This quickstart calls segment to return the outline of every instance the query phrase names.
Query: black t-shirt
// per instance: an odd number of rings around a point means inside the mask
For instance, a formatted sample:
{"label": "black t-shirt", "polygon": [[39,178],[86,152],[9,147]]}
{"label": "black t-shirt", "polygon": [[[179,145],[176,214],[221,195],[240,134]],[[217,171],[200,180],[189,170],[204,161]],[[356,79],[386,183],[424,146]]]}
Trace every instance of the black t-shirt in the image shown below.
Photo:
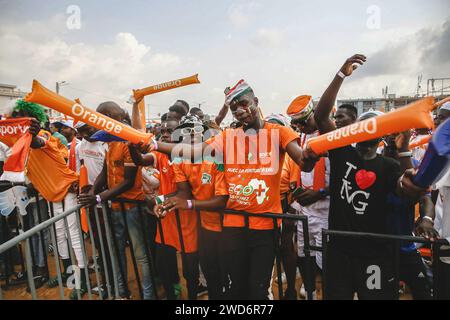
{"label": "black t-shirt", "polygon": [[[398,179],[401,175],[399,163],[393,159],[378,155],[373,160],[365,160],[359,157],[354,147],[350,146],[329,151],[330,167],[330,197],[329,230],[335,230],[387,234],[388,230],[386,225],[388,209],[388,194],[395,191]],[[355,238],[331,237],[331,244],[336,247],[353,255],[364,256],[377,256],[389,254],[390,242]]]}

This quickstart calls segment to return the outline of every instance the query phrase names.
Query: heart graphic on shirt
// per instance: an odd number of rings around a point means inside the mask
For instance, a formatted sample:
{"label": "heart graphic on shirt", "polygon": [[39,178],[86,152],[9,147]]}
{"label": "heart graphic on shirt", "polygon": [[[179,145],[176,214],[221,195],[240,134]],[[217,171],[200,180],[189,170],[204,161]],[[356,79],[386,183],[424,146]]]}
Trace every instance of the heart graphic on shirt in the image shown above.
{"label": "heart graphic on shirt", "polygon": [[356,182],[359,188],[362,190],[368,189],[370,187],[375,183],[376,179],[376,174],[373,172],[364,170],[360,170],[356,173],[355,178]]}

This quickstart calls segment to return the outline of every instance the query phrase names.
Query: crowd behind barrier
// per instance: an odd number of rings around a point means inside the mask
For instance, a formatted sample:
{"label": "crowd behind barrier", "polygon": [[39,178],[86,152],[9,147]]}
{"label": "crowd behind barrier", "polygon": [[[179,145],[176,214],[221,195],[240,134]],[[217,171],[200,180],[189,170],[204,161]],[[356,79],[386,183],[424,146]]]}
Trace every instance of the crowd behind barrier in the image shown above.
{"label": "crowd behind barrier", "polygon": [[[8,291],[18,285],[12,284],[10,279],[20,265],[21,273],[26,275],[27,297],[35,300],[41,298],[35,284],[34,268],[40,259],[44,262],[47,278],[54,275],[50,275],[50,268],[55,273],[58,281],[57,289],[61,300],[67,299],[64,290],[65,286],[75,288],[79,285],[79,278],[83,276],[87,278],[87,299],[94,299],[94,287],[98,299],[119,299],[118,280],[120,273],[124,279],[122,264],[117,262],[118,246],[113,236],[114,230],[110,217],[111,211],[110,202],[102,203],[101,208],[93,207],[89,209],[89,231],[85,235],[78,226],[81,239],[84,239],[82,247],[83,259],[86,266],[91,258],[93,266],[93,276],[88,268],[84,268],[85,274],[81,275],[75,266],[73,273],[74,277],[64,282],[61,276],[61,269],[55,235],[55,224],[62,219],[67,229],[67,217],[74,213],[79,227],[81,205],[66,210],[61,214],[53,216],[53,205],[44,201],[44,206],[37,206],[37,220],[33,227],[27,221],[33,214],[32,209],[24,216],[17,213],[9,216],[9,218],[17,217],[17,233],[13,238],[7,239],[8,220],[1,215],[2,223],[0,253],[4,270],[4,275],[0,292],[0,299],[5,299],[3,291]],[[433,299],[439,299],[439,271],[438,262],[441,256],[440,246],[446,244],[445,240],[432,241],[419,237],[325,230],[322,231],[322,247],[309,245],[308,217],[301,215],[264,213],[258,214],[229,210],[225,210],[220,214],[243,215],[248,228],[248,218],[254,216],[263,217],[273,221],[276,253],[275,265],[278,291],[278,299],[282,298],[283,287],[280,248],[280,231],[278,220],[283,219],[291,220],[302,224],[305,256],[309,257],[312,251],[323,251],[322,291],[326,297],[327,273],[326,262],[329,251],[329,237],[343,237],[358,241],[362,239],[375,239],[392,241],[396,248],[392,257],[395,268],[395,296],[399,299],[399,241],[404,241],[431,245],[431,257],[433,276]],[[151,214],[144,201],[134,201],[123,199],[114,199],[121,204],[123,218],[126,214],[124,203],[133,203],[137,205],[140,219],[141,231],[145,239],[145,255],[149,262],[153,292],[156,299],[164,298],[159,296],[155,263],[154,241],[155,231],[150,225],[148,219],[154,219],[155,228],[162,229],[158,219]],[[133,244],[126,229],[127,240],[140,299],[144,298],[140,273],[133,248]],[[183,236],[179,234],[182,251],[178,252],[183,260],[184,254]],[[53,260],[48,254],[49,242],[54,249]],[[72,249],[70,255],[72,265],[77,266]],[[40,196],[36,195],[36,203],[42,203]],[[19,250],[19,257],[14,257],[14,250]],[[312,292],[307,292],[307,298],[312,299]],[[177,218],[178,231],[181,232],[180,222]],[[70,237],[66,237],[71,249]],[[304,275],[315,277],[311,272]],[[76,298],[81,299],[79,291]],[[54,269],[49,265],[54,263]],[[48,216],[47,220],[42,218]],[[124,219],[127,230],[126,219]]]}

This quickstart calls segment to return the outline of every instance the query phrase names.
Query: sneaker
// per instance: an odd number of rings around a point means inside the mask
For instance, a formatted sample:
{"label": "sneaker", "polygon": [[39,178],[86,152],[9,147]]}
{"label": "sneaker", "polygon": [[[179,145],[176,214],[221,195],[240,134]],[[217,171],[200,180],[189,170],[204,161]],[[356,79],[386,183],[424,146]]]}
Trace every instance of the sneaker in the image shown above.
{"label": "sneaker", "polygon": [[27,272],[20,272],[22,271],[15,273],[15,276],[10,280],[9,285],[14,286],[14,285],[18,285],[26,283],[28,279],[27,276]]}
{"label": "sneaker", "polygon": [[[55,277],[47,281],[47,287],[51,288],[58,287],[59,285],[58,277]],[[61,276],[62,280],[62,284],[64,288],[65,286],[66,288],[67,284],[68,275],[64,273]]]}
{"label": "sneaker", "polygon": [[202,284],[199,284],[197,288],[197,297],[199,297],[208,293],[208,291],[207,287]]}
{"label": "sneaker", "polygon": [[181,283],[180,285],[179,283],[174,285],[174,292],[176,299],[176,300],[180,300],[181,298],[181,294],[182,288]]}
{"label": "sneaker", "polygon": [[305,288],[303,283],[300,289],[299,294],[301,299],[306,299],[307,294],[306,293]]}
{"label": "sneaker", "polygon": [[[34,285],[36,290],[40,288],[49,281],[48,277],[43,275],[38,275],[34,277]],[[27,282],[27,287],[26,291],[29,293],[31,292],[31,288],[29,286]]]}
{"label": "sneaker", "polygon": [[83,286],[79,289],[73,289],[70,294],[70,296],[69,296],[71,300],[78,300],[78,294],[77,294],[79,291],[80,297],[81,299],[87,292],[87,288]]}

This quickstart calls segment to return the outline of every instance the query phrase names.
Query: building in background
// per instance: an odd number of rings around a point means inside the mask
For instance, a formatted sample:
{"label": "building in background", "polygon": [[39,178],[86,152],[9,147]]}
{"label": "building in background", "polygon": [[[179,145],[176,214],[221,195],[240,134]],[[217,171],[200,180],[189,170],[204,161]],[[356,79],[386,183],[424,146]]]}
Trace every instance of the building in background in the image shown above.
{"label": "building in background", "polygon": [[14,85],[4,84],[0,84],[0,115],[3,115],[4,113],[10,111],[6,109],[8,109],[12,101],[17,99],[19,98],[23,98],[26,94],[26,92],[21,91],[16,88],[18,87]]}
{"label": "building in background", "polygon": [[450,78],[428,79],[427,82],[427,94],[420,94],[422,88],[420,84],[421,80],[421,76],[419,76],[419,80],[417,88],[417,94],[414,96],[403,96],[397,97],[396,94],[388,94],[388,87],[382,90],[382,98],[363,98],[341,99],[336,102],[338,107],[344,104],[349,104],[355,106],[358,111],[358,115],[371,110],[377,110],[385,112],[388,112],[416,101],[426,96],[433,96],[438,101],[450,96]]}

